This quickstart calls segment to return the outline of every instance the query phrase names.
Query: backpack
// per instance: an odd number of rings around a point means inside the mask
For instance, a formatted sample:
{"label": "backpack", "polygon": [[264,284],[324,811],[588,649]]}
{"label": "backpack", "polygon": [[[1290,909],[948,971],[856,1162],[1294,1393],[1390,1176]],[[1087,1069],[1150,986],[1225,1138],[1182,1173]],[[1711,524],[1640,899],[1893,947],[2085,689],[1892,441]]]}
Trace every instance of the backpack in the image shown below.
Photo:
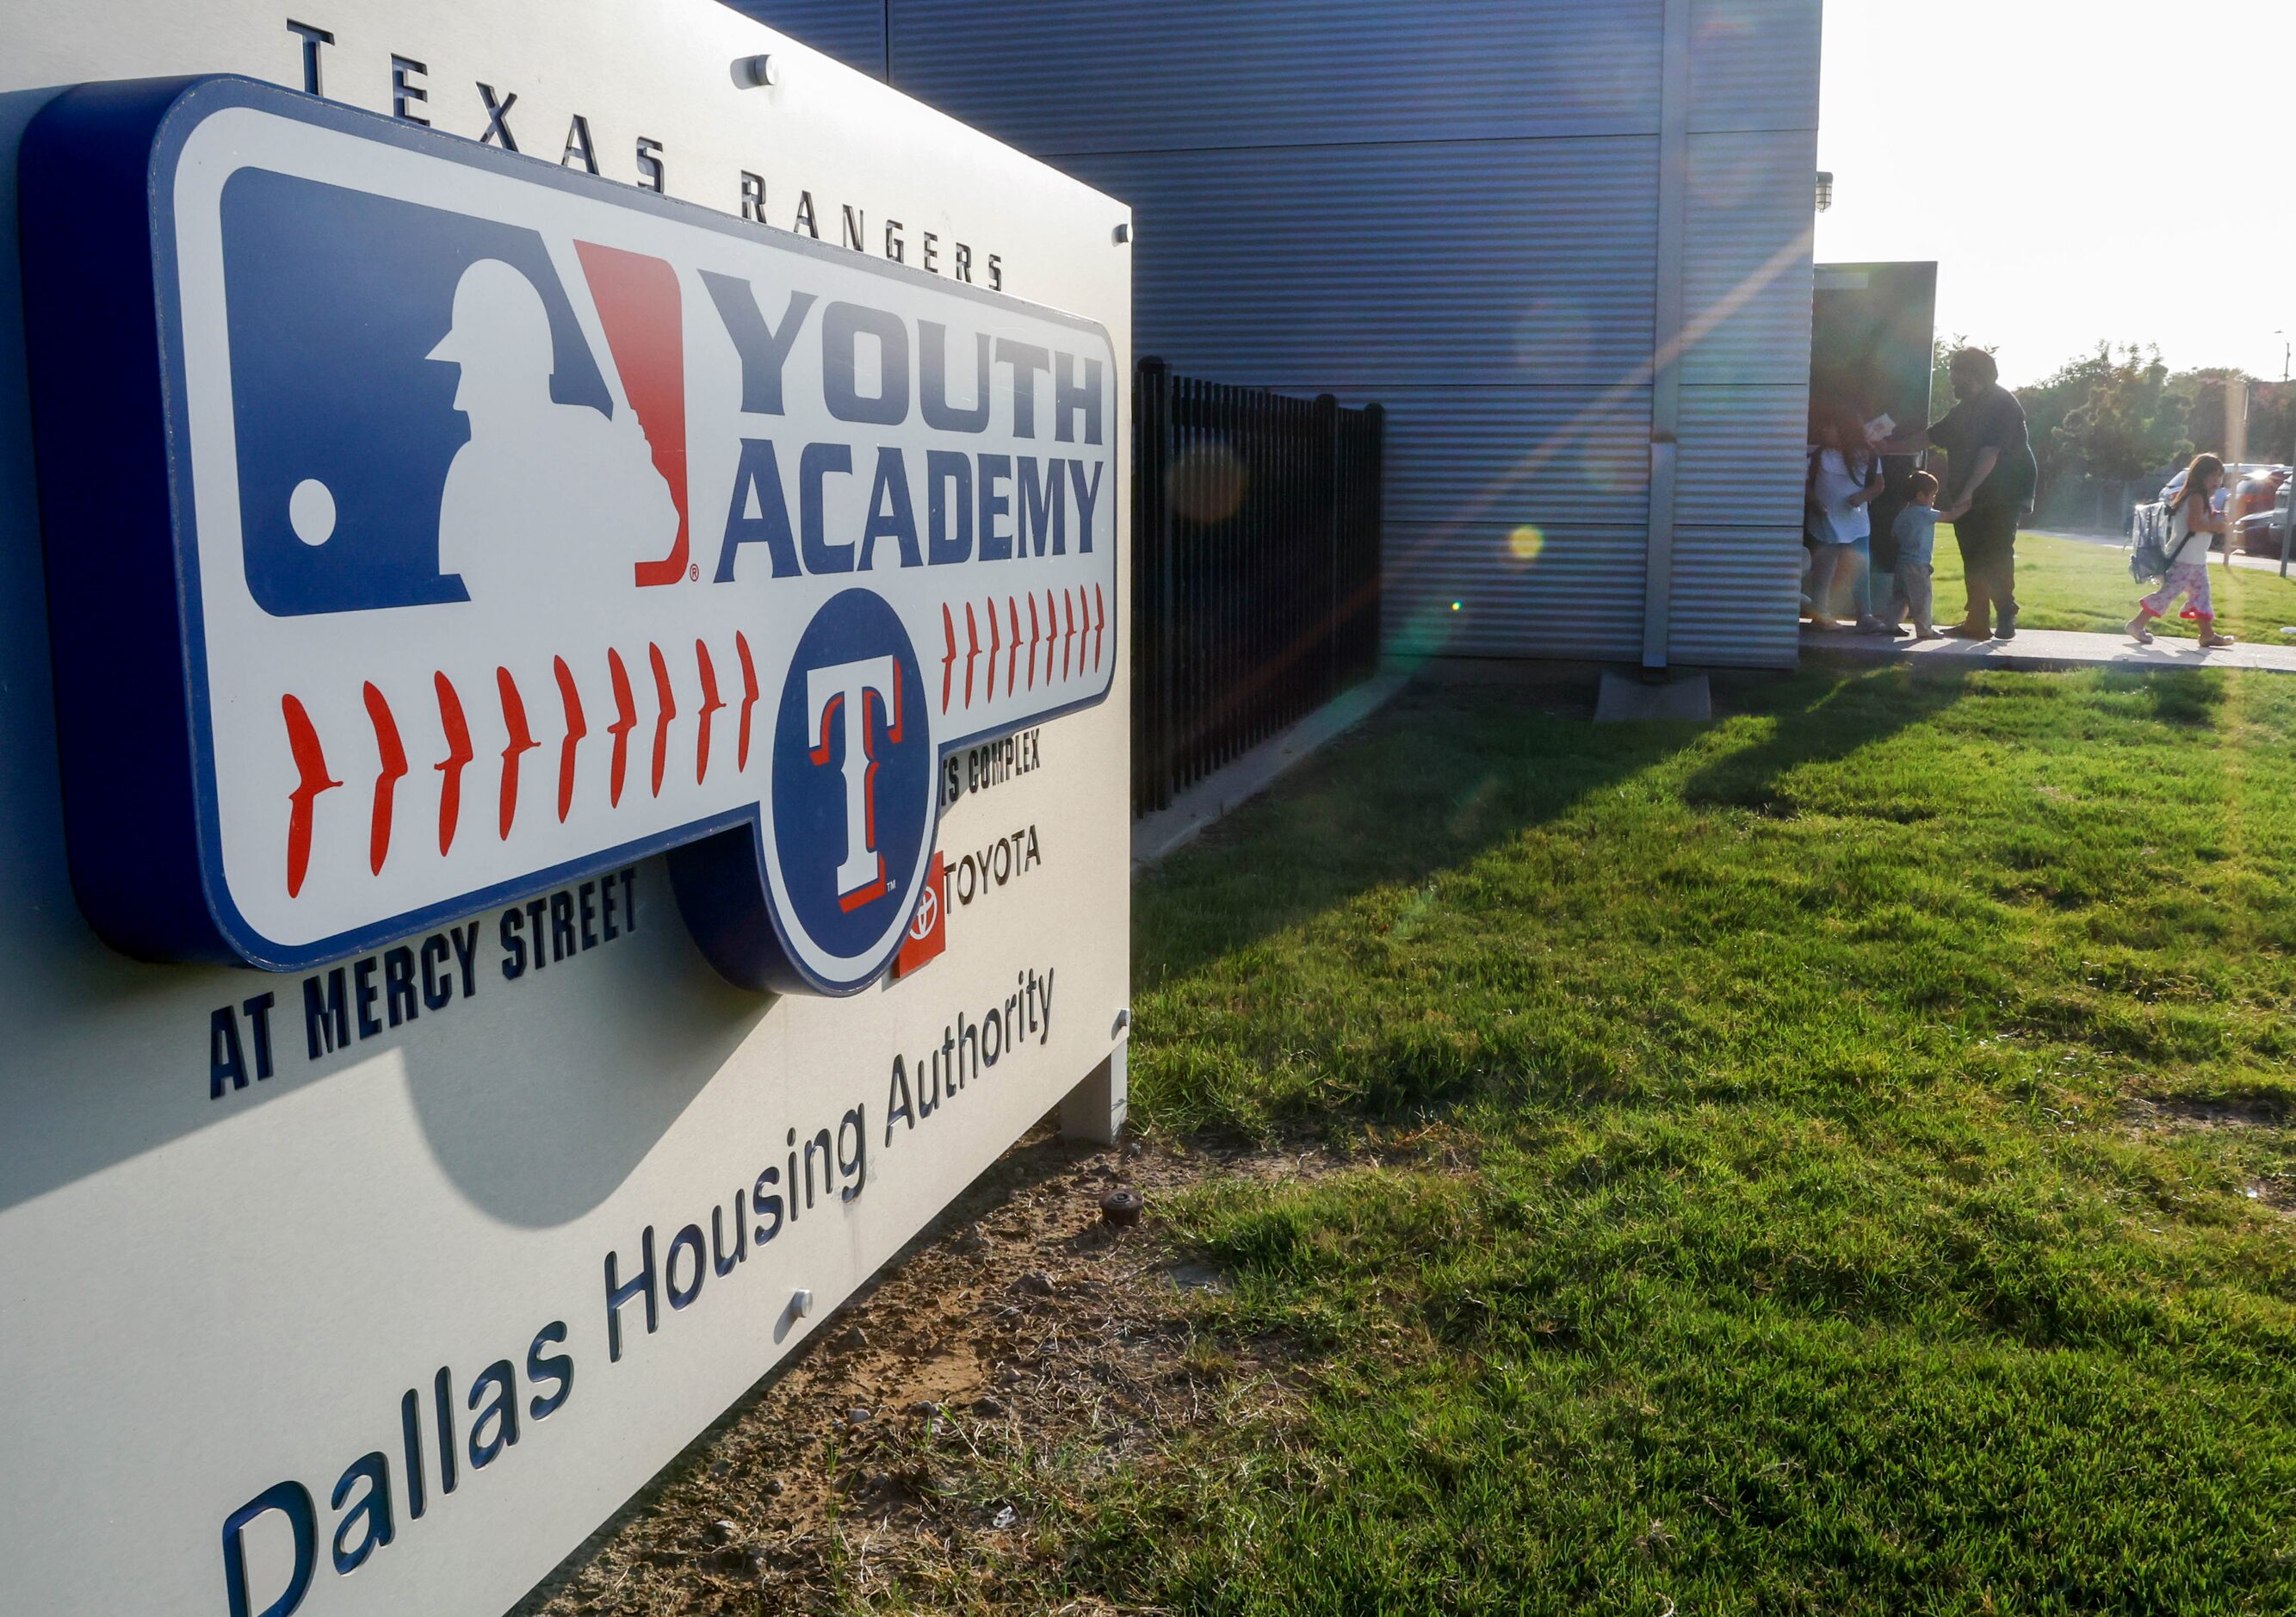
{"label": "backpack", "polygon": [[2180,503],[2163,499],[2138,506],[2135,512],[2129,566],[2132,577],[2138,584],[2153,585],[2166,579],[2171,560],[2189,535],[2177,535],[2175,517]]}

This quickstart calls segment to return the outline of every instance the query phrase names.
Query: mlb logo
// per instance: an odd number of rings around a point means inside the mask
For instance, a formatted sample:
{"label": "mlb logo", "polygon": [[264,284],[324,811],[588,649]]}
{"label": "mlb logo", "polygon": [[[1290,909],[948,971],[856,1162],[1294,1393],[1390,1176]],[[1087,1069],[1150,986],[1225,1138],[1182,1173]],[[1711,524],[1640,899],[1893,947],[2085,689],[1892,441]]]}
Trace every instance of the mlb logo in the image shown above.
{"label": "mlb logo", "polygon": [[943,855],[937,850],[932,856],[916,908],[894,962],[890,976],[896,980],[902,979],[942,955],[947,942],[946,868]]}
{"label": "mlb logo", "polygon": [[[471,601],[525,605],[573,590],[684,581],[689,545],[680,287],[673,266],[660,259],[578,240],[557,253],[537,231],[291,175],[249,168],[225,187],[221,207],[245,570],[250,589],[266,612],[285,617]],[[584,311],[594,310],[602,346],[584,331]]]}

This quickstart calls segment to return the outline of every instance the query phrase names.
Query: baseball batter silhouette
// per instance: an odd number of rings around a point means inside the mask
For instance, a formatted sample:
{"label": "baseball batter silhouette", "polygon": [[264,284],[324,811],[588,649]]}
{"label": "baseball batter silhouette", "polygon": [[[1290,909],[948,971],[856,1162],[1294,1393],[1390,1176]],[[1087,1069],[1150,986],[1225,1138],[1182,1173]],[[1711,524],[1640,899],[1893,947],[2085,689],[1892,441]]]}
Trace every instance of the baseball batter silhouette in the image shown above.
{"label": "baseball batter silhouette", "polygon": [[626,408],[611,417],[591,406],[557,404],[549,392],[556,359],[549,317],[541,296],[524,273],[500,259],[474,261],[461,275],[454,296],[450,330],[426,357],[461,366],[454,407],[469,417],[471,438],[454,456],[440,499],[439,547],[441,570],[459,573],[473,602],[592,598],[631,587],[633,562],[664,554],[678,531],[679,515],[633,411]]}

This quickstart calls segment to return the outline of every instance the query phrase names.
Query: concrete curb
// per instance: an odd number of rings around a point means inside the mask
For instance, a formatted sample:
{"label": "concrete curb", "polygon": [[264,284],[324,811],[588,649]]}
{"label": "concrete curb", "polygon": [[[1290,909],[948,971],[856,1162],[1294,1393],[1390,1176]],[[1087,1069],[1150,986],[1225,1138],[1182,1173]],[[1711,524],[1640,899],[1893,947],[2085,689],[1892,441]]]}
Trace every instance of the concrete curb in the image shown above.
{"label": "concrete curb", "polygon": [[1282,775],[1380,709],[1408,683],[1408,675],[1382,673],[1354,685],[1287,730],[1269,739],[1174,798],[1169,807],[1136,821],[1132,830],[1132,867],[1136,873],[1150,869],[1197,838],[1210,825],[1273,784]]}
{"label": "concrete curb", "polygon": [[2296,645],[2243,643],[2217,651],[2202,651],[2193,639],[2169,628],[2159,631],[2152,645],[2140,645],[2122,636],[2081,632],[2021,629],[2015,640],[1975,642],[1950,638],[1926,643],[1805,631],[1800,643],[1804,660],[1863,663],[1901,661],[1918,667],[1990,667],[2020,669],[2060,669],[2074,668],[2166,669],[2224,668],[2296,674]]}

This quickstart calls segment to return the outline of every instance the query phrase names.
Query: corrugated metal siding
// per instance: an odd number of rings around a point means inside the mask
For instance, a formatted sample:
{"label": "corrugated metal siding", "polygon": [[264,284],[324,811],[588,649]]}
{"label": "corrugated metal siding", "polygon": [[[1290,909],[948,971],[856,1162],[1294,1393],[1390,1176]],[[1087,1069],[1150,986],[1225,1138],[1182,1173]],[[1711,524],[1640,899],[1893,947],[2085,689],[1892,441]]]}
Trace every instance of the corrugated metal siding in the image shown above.
{"label": "corrugated metal siding", "polygon": [[[1648,388],[1629,385],[1651,351],[1655,219],[1647,195],[1655,138],[1080,155],[1062,165],[1136,208],[1136,343],[1192,374],[1383,404],[1387,410],[1387,630],[1390,645],[1463,654],[1627,655],[1638,631],[1643,585],[1638,533],[1646,518]],[[1534,568],[1513,557],[1509,536],[1524,523],[1542,528],[1546,559]]]}
{"label": "corrugated metal siding", "polygon": [[1185,372],[1233,382],[1315,390],[1374,390],[1414,384],[1611,385],[1647,361],[1651,341],[1655,218],[1646,193],[1655,141],[1631,139],[1095,155],[1063,160],[1062,167],[1136,208],[1136,346]]}
{"label": "corrugated metal siding", "polygon": [[1683,390],[1677,521],[1688,526],[1764,528],[1791,535],[1799,531],[1806,464],[1802,452],[1807,429],[1807,385],[1797,387],[1685,387]]}
{"label": "corrugated metal siding", "polygon": [[1668,657],[1693,666],[1792,666],[1798,658],[1797,595],[1811,308],[1810,255],[1821,26],[1820,0],[1693,0],[1691,181],[1685,294],[1687,313],[1701,332],[1685,355]]}
{"label": "corrugated metal siding", "polygon": [[906,91],[1035,154],[1054,157],[1086,152],[1621,133],[1655,134],[1661,0],[1610,0],[1600,5],[1518,0],[1324,0],[1314,6],[1221,0],[1162,0],[1126,6],[1073,0],[894,0],[893,78]]}
{"label": "corrugated metal siding", "polygon": [[1808,128],[1815,127],[1819,89],[1822,0],[1692,0],[1692,128],[1694,133],[1746,129]]}
{"label": "corrugated metal siding", "polygon": [[1675,610],[1669,627],[1669,656],[1692,665],[1788,667],[1798,656],[1797,599],[1801,552],[1800,537],[1807,413],[1807,384],[1797,387],[1685,387],[1683,394],[1679,492],[1672,578]]}
{"label": "corrugated metal siding", "polygon": [[1559,140],[1543,142],[1080,156],[1062,167],[1135,208],[1135,345],[1192,375],[1311,390],[1346,390],[1421,383],[1554,383],[1606,387],[1649,359],[1654,217],[1639,193],[1656,147],[1650,140]]}
{"label": "corrugated metal siding", "polygon": [[1685,289],[1686,315],[1698,333],[1683,365],[1685,382],[1807,385],[1810,341],[1815,129],[1694,135],[1692,140]]}
{"label": "corrugated metal siding", "polygon": [[[1800,655],[1796,603],[1811,320],[1814,127],[1693,135],[1685,302],[1698,333],[1686,353],[1669,657],[1693,665],[1791,666]],[[1716,69],[1707,51],[1710,82],[1746,83],[1760,57]],[[1774,24],[1793,13],[1781,0],[1759,0]],[[1814,68],[1802,117],[1815,126]],[[1749,118],[1767,116],[1739,103]],[[1815,18],[1800,18],[1814,37]]]}
{"label": "corrugated metal siding", "polygon": [[1677,528],[1673,574],[1674,611],[1669,628],[1669,659],[1693,666],[1792,667],[1798,655],[1797,607],[1801,547],[1793,529]]}
{"label": "corrugated metal siding", "polygon": [[885,78],[887,0],[722,0],[734,9],[873,77]]}
{"label": "corrugated metal siding", "polygon": [[1391,390],[1379,395],[1387,410],[1387,509],[1390,520],[1413,524],[1496,523],[1503,532],[1528,523],[1544,529],[1572,525],[1639,526],[1648,518],[1649,390],[1640,387],[1594,400],[1574,389]]}
{"label": "corrugated metal siding", "polygon": [[1620,529],[1562,529],[1548,533],[1534,558],[1518,558],[1506,529],[1496,524],[1433,528],[1390,522],[1386,534],[1383,639],[1390,655],[1407,659],[1432,656],[1554,657],[1611,660],[1631,655],[1640,641],[1645,535],[1641,525]]}

